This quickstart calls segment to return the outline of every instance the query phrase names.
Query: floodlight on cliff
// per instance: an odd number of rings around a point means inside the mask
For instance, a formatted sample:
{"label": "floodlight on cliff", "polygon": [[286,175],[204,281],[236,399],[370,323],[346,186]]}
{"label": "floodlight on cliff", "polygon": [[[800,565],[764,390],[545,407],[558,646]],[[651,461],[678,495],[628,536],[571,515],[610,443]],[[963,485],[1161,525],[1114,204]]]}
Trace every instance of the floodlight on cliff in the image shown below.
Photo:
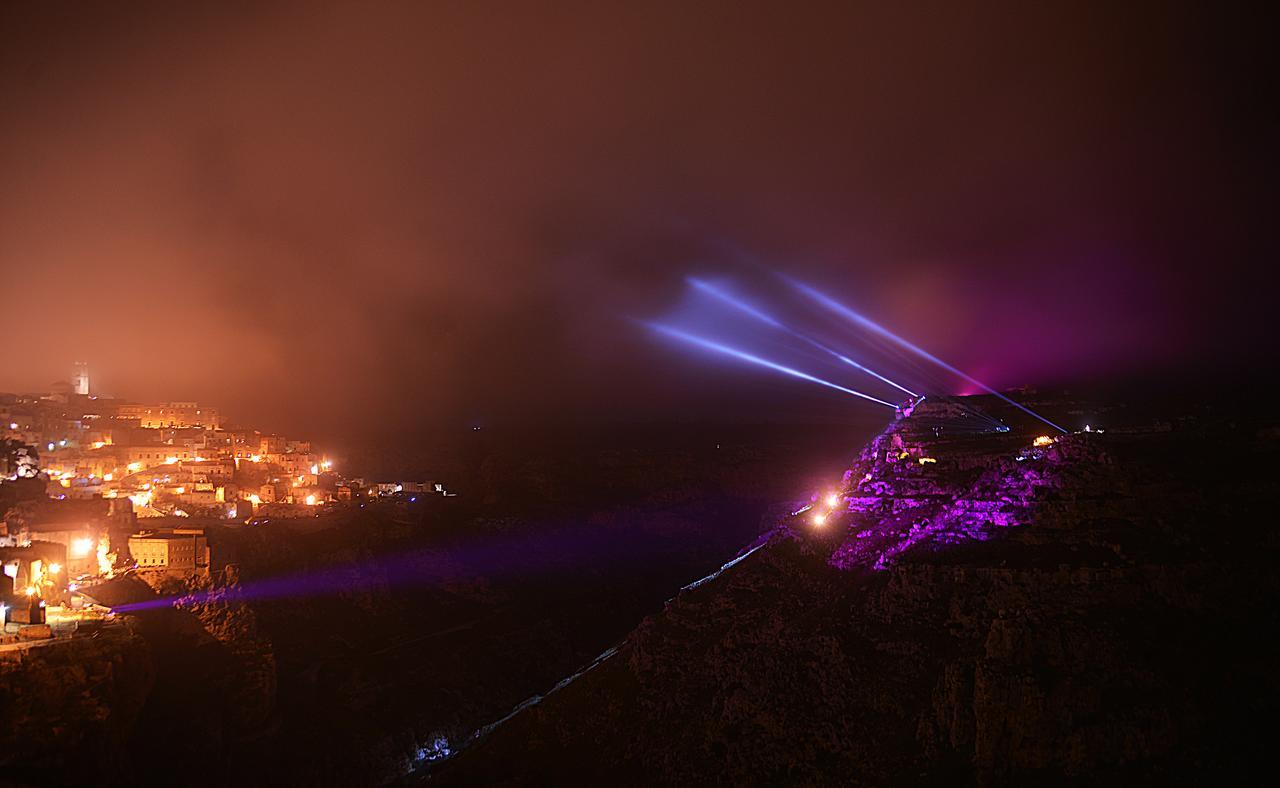
{"label": "floodlight on cliff", "polygon": [[1064,434],[1069,431],[1028,408],[1014,401],[995,389],[965,373],[852,309],[831,298],[812,287],[784,275],[781,275],[792,287],[829,310],[849,320],[860,327],[890,341],[954,374]]}

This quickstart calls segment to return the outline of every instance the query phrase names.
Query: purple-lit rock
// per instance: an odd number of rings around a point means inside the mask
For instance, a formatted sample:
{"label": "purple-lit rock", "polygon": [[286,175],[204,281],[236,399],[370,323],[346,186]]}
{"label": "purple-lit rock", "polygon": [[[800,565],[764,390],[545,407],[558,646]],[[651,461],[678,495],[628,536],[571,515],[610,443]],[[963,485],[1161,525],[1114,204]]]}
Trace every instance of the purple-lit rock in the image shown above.
{"label": "purple-lit rock", "polygon": [[[1059,493],[1076,482],[1079,466],[1107,461],[1099,449],[1089,444],[1088,435],[1066,435],[1041,448],[1032,446],[1026,436],[992,431],[979,437],[967,434],[953,440],[938,436],[926,425],[958,417],[954,405],[944,401],[928,400],[917,405],[911,416],[892,422],[864,450],[842,478],[840,519],[848,534],[831,553],[829,564],[841,570],[867,566],[882,571],[908,550],[936,550],[967,541],[987,541],[995,530],[1031,524],[1037,501]],[[806,539],[802,528],[793,535]]]}

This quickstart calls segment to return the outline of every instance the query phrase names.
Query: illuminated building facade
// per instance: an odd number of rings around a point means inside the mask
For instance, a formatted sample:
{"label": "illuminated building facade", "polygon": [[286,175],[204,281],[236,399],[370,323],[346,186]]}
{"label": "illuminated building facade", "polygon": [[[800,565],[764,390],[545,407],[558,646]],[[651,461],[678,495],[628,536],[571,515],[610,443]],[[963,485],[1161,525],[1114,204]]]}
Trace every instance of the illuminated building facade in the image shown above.
{"label": "illuminated building facade", "polygon": [[115,416],[120,419],[136,419],[141,427],[149,429],[195,427],[217,430],[220,426],[220,415],[217,409],[201,405],[197,402],[168,402],[159,404],[134,404],[120,405]]}
{"label": "illuminated building facade", "polygon": [[140,570],[159,570],[188,575],[208,571],[210,559],[210,550],[203,529],[182,529],[178,528],[141,532],[130,537],[128,541],[130,552]]}

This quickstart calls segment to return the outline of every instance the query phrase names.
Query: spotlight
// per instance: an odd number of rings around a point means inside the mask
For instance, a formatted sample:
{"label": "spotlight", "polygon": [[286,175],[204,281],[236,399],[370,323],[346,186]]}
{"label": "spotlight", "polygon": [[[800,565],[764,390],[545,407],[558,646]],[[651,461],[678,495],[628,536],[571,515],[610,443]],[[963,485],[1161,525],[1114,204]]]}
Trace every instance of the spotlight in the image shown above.
{"label": "spotlight", "polygon": [[784,276],[791,286],[828,309],[844,317],[857,325],[878,335],[940,366],[1042,422],[1065,434],[1067,430],[1002,394],[998,391],[952,366],[917,346],[891,332],[875,322],[809,286]]}
{"label": "spotlight", "polygon": [[785,374],[825,386],[894,409],[896,405],[872,396],[825,380],[809,374],[698,336],[667,326],[656,324],[649,324],[650,328],[665,335],[702,348],[733,357],[746,362],[771,369]]}
{"label": "spotlight", "polygon": [[738,310],[789,334],[853,367],[914,397],[918,396],[914,392],[817,341],[790,328],[761,310],[745,302],[702,280],[690,277],[687,280],[691,285]]}

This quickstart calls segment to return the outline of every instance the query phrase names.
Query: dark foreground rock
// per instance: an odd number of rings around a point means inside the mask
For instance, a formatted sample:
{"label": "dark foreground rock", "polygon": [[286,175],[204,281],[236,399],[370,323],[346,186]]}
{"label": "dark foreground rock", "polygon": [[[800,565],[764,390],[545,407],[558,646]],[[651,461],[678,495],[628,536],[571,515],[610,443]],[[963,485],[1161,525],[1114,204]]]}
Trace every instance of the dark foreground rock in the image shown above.
{"label": "dark foreground rock", "polygon": [[119,773],[128,761],[127,746],[156,680],[156,666],[149,648],[133,627],[122,623],[102,628],[90,637],[81,637],[29,647],[0,649],[0,739],[5,745],[0,754],[0,784],[48,784],[54,775],[60,784],[91,784]]}
{"label": "dark foreground rock", "polygon": [[[1280,537],[1272,509],[1277,498],[1277,431],[1255,417],[1196,420],[1064,437],[1035,446],[1026,427],[1006,433],[934,433],[951,416],[937,411],[893,426],[869,446],[835,490],[834,508],[819,495],[812,508],[778,527],[766,544],[714,579],[681,593],[593,668],[493,727],[419,779],[441,785],[643,784],[650,785],[1122,784],[1233,783],[1265,765],[1280,708],[1280,669],[1274,564]],[[820,527],[810,518],[832,510]]]}

